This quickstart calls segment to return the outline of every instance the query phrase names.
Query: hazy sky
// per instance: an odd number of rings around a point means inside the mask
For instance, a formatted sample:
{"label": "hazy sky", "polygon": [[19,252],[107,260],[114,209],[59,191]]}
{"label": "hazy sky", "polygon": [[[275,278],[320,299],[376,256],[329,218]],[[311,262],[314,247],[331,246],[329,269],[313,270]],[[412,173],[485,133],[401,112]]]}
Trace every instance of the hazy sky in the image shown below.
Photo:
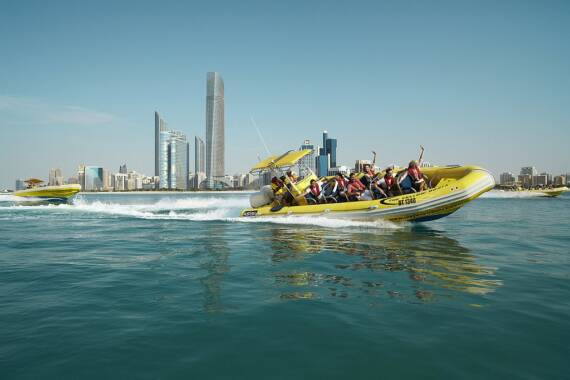
{"label": "hazy sky", "polygon": [[154,169],[154,110],[158,110],[171,128],[185,132],[193,143],[193,135],[205,136],[206,71],[219,71],[225,80],[227,174],[248,170],[264,150],[250,118],[255,120],[273,153],[297,148],[306,137],[317,143],[324,128],[339,141],[338,161],[352,167],[356,158],[370,158],[370,150],[378,151],[380,164],[402,163],[417,155],[419,143],[426,147],[426,159],[436,164],[465,163],[479,164],[497,173],[508,170],[518,173],[520,166],[532,165],[556,173],[570,170],[570,1],[258,1],[0,1],[0,188],[14,188],[14,178],[36,176],[47,178],[49,167],[61,167],[66,177],[73,175],[79,163],[104,166],[117,172],[120,163],[150,176]]}

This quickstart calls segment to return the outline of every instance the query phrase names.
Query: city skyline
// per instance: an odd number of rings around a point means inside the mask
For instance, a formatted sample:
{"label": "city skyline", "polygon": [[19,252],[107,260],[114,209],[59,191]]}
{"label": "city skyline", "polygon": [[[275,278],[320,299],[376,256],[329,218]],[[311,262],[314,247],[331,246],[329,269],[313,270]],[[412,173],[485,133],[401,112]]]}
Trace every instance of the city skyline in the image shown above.
{"label": "city skyline", "polygon": [[[226,174],[247,171],[266,151],[251,121],[253,117],[273,153],[297,148],[306,137],[318,142],[318,132],[326,129],[343,143],[336,160],[349,164],[377,150],[379,166],[410,161],[420,144],[426,146],[426,160],[439,164],[478,164],[492,171],[496,176],[529,162],[556,174],[569,171],[570,160],[566,143],[570,137],[568,95],[570,57],[567,47],[569,3],[553,1],[542,7],[526,0],[508,5],[488,2],[484,5],[445,3],[445,13],[438,6],[423,4],[408,6],[370,2],[355,4],[266,4],[249,8],[227,3],[212,33],[200,33],[209,28],[208,15],[216,14],[216,5],[170,4],[161,8],[162,17],[157,21],[152,3],[139,2],[136,18],[129,9],[110,2],[53,7],[48,4],[5,1],[0,18],[0,37],[5,53],[0,72],[1,161],[0,188],[13,188],[15,178],[44,175],[52,166],[70,174],[81,161],[108,168],[124,161],[150,175],[156,170],[148,152],[153,150],[152,139],[148,139],[149,115],[154,109],[164,113],[172,126],[189,136],[204,136],[206,98],[203,93],[204,73],[211,71],[223,72],[228,94],[226,141]],[[160,46],[161,54],[149,56],[147,46]],[[365,13],[355,11],[363,6],[369,11]],[[119,16],[109,20],[109,11]]]}

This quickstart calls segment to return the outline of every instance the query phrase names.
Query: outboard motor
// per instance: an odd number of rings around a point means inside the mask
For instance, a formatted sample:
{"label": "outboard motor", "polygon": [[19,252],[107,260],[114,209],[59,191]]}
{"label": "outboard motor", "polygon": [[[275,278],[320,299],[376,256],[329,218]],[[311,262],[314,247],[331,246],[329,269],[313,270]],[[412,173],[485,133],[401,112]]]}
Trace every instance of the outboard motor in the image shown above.
{"label": "outboard motor", "polygon": [[261,188],[259,192],[254,193],[250,195],[250,204],[252,208],[256,208],[264,206],[269,204],[275,199],[274,194],[271,185],[266,185]]}

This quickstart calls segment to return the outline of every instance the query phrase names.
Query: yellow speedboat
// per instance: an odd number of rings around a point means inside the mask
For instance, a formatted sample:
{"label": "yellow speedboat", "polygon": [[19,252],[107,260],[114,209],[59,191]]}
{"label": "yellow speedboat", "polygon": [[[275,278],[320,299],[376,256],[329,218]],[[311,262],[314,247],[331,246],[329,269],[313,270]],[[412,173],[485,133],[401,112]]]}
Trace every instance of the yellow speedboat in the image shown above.
{"label": "yellow speedboat", "polygon": [[556,197],[560,195],[569,190],[567,187],[563,186],[561,187],[553,188],[541,189],[529,190],[529,192],[539,194],[537,195],[548,197]]}
{"label": "yellow speedboat", "polygon": [[[392,221],[427,221],[437,219],[451,214],[468,202],[475,199],[495,186],[494,177],[485,169],[475,166],[451,166],[449,167],[440,167],[422,168],[423,174],[427,176],[430,187],[428,190],[375,200],[364,200],[348,202],[278,207],[272,197],[273,193],[270,187],[265,187],[250,197],[251,208],[245,209],[241,211],[241,217],[261,217],[306,216],[313,215],[338,218],[343,217],[358,220],[367,220],[382,219]],[[261,162],[253,168],[252,172],[281,169],[294,166],[298,160],[311,151],[295,151],[278,157],[271,157]],[[308,186],[311,179],[317,179],[314,174],[306,177],[296,185],[297,189],[296,199],[298,204],[302,204],[304,199],[303,195]]]}
{"label": "yellow speedboat", "polygon": [[39,186],[43,181],[33,178],[25,181],[28,185],[27,189],[17,191],[13,193],[16,196],[34,199],[37,198],[45,200],[66,201],[81,191],[81,186],[78,184],[73,184],[54,186]]}

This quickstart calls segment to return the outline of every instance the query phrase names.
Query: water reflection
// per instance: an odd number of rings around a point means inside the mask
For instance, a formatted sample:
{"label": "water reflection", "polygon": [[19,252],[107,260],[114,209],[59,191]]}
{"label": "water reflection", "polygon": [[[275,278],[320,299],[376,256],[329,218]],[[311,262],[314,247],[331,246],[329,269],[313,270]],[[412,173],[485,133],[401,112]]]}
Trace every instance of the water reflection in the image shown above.
{"label": "water reflection", "polygon": [[201,251],[203,255],[200,260],[199,268],[206,270],[206,274],[199,279],[204,289],[203,296],[203,307],[206,312],[214,313],[223,311],[221,299],[221,287],[225,274],[229,272],[230,268],[228,262],[230,251],[227,243],[226,230],[226,225],[216,223],[214,224],[204,224],[205,229],[201,246]]}
{"label": "water reflection", "polygon": [[[350,232],[313,227],[288,227],[273,227],[269,237],[273,253],[271,258],[278,271],[280,266],[287,267],[290,261],[305,261],[303,266],[311,268],[319,266],[319,270],[291,271],[279,271],[276,277],[277,285],[288,290],[281,297],[287,299],[308,298],[327,296],[346,298],[353,295],[399,299],[410,298],[424,302],[434,302],[438,297],[451,296],[457,292],[481,295],[494,291],[502,282],[495,278],[494,269],[478,263],[476,257],[456,240],[448,237],[438,231],[424,227],[381,231],[377,233]],[[330,254],[345,256],[331,259]],[[326,273],[320,271],[327,266]]]}

